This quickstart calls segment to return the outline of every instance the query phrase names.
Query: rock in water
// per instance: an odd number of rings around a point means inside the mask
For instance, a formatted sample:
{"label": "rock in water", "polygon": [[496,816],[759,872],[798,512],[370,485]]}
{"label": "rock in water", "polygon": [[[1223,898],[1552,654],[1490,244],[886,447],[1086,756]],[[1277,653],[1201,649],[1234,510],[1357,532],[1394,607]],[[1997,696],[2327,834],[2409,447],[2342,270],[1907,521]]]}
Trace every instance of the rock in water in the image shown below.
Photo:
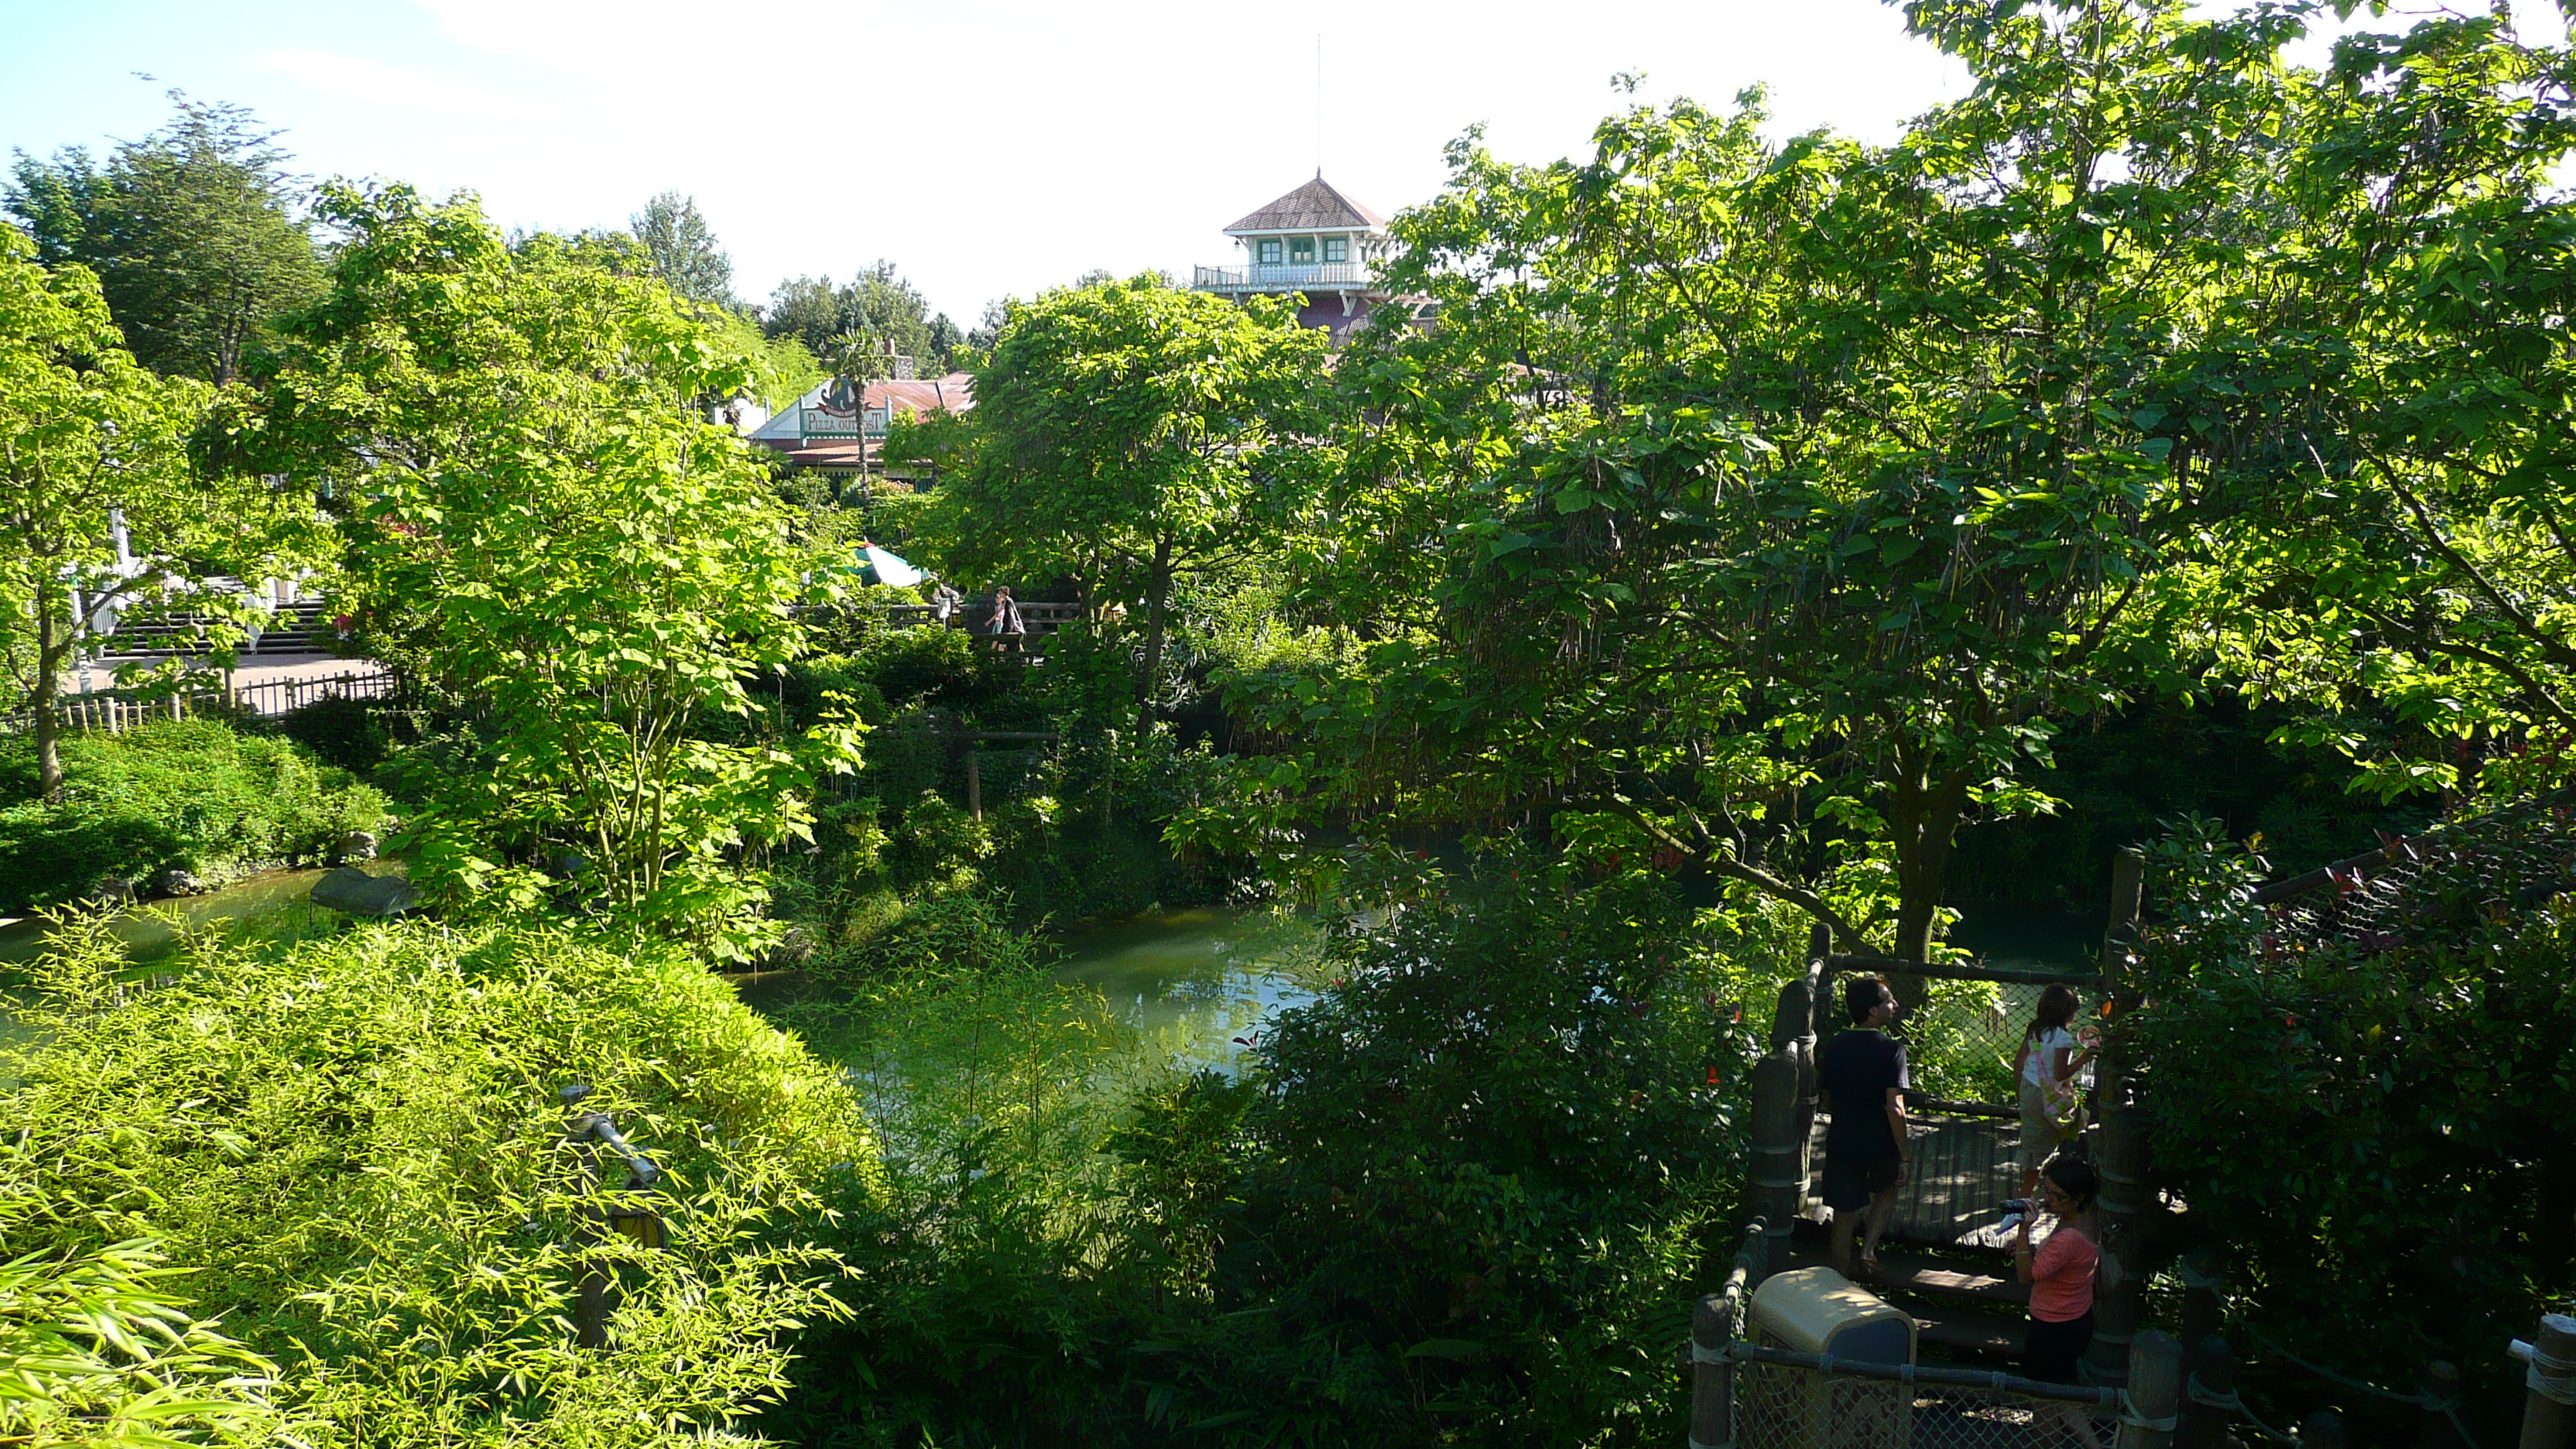
{"label": "rock in water", "polygon": [[373,860],[378,856],[379,844],[376,835],[362,830],[354,830],[347,833],[339,844],[336,856],[337,862],[343,863]]}
{"label": "rock in water", "polygon": [[207,888],[199,878],[186,869],[174,866],[162,870],[154,879],[154,894],[163,897],[190,896],[203,893]]}
{"label": "rock in water", "polygon": [[110,874],[101,877],[92,893],[93,899],[112,904],[132,904],[137,898],[136,884],[132,879]]}
{"label": "rock in water", "polygon": [[329,872],[314,883],[310,898],[313,904],[354,916],[391,917],[413,908],[420,897],[409,881],[401,876],[373,876],[346,865]]}

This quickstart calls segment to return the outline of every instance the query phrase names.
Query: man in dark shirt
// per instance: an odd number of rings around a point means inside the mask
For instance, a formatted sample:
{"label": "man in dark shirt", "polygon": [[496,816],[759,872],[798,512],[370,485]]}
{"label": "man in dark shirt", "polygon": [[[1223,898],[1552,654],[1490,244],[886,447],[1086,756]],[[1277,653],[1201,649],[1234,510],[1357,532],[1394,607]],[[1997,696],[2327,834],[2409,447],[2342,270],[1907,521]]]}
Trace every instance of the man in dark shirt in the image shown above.
{"label": "man in dark shirt", "polygon": [[1822,1196],[1834,1215],[1831,1242],[1832,1265],[1838,1272],[1851,1277],[1853,1235],[1866,1222],[1860,1265],[1869,1272],[1877,1272],[1876,1244],[1894,1210],[1896,1193],[1904,1181],[1909,1148],[1903,1093],[1910,1083],[1903,1047],[1885,1034],[1896,1013],[1895,996],[1882,977],[1863,976],[1846,979],[1843,1001],[1852,1026],[1835,1035],[1820,1059],[1820,1083],[1829,1113]]}

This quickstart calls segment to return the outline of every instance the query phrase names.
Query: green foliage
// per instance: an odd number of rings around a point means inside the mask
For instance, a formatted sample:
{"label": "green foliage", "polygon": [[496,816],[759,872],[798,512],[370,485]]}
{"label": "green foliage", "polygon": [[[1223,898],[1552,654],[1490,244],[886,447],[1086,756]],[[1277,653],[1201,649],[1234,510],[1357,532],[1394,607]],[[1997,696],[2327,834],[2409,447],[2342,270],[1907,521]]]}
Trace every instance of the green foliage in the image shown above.
{"label": "green foliage", "polygon": [[33,744],[22,735],[0,743],[0,909],[60,904],[89,894],[104,876],[123,876],[140,885],[166,866],[216,878],[251,868],[321,859],[351,830],[377,830],[386,818],[382,794],[315,760],[288,741],[244,734],[216,720],[153,723],[128,733],[75,735],[61,746],[67,776],[55,799],[40,798]]}
{"label": "green foliage", "polygon": [[2562,1303],[2576,1260],[2563,1226],[2576,1206],[2576,1151],[2562,1109],[2576,1083],[2576,998],[2567,975],[2576,856],[2565,807],[2527,808],[2445,829],[2422,868],[2324,898],[2347,922],[2318,929],[2246,899],[2266,867],[2203,820],[2188,820],[2156,850],[2151,892],[2168,919],[2146,941],[2139,979],[2146,1007],[2121,1021],[2149,1065],[2156,1174],[2189,1205],[2184,1233],[2225,1250],[2238,1311],[2295,1351],[2372,1382],[2401,1384],[2428,1357],[2448,1358],[2469,1372],[2472,1397],[2519,1398],[2520,1373],[2489,1348]]}
{"label": "green foliage", "polygon": [[950,570],[965,576],[1002,581],[1072,575],[1094,607],[1134,600],[1143,613],[1136,687],[1140,698],[1159,675],[1174,584],[1259,553],[1264,521],[1275,521],[1291,481],[1314,456],[1304,443],[1319,431],[1325,336],[1298,326],[1286,304],[1258,297],[1244,306],[1147,277],[1059,291],[1013,309],[1003,337],[976,378],[975,424],[983,435],[958,477],[943,483],[932,506]]}
{"label": "green foliage", "polygon": [[[1782,968],[1733,927],[1677,909],[1653,877],[1626,873],[1589,886],[1537,858],[1498,851],[1462,883],[1400,858],[1384,859],[1357,894],[1387,902],[1386,925],[1348,933],[1330,959],[1346,975],[1313,1006],[1282,1014],[1263,1035],[1259,1097],[1244,1113],[1245,1163],[1218,1249],[1220,1307],[1265,1305],[1263,1317],[1200,1325],[1173,1379],[1241,1373],[1237,1395],[1263,1380],[1296,1386],[1270,1412],[1309,1422],[1336,1415],[1335,1442],[1648,1442],[1671,1431],[1682,1404],[1667,1364],[1699,1264],[1699,1235],[1730,1213],[1741,1170],[1742,1069],[1770,982]],[[1251,1361],[1224,1365],[1241,1344]]]}
{"label": "green foliage", "polygon": [[[274,1367],[188,1314],[171,1281],[181,1275],[149,1240],[131,1240],[64,1257],[33,1252],[0,1264],[0,1437],[36,1449],[78,1445],[96,1449],[179,1449],[190,1444],[257,1442],[276,1420],[266,1399]],[[8,1242],[36,1205],[21,1199],[0,1199],[0,1242]]]}
{"label": "green foliage", "polygon": [[2117,851],[2162,833],[2161,821],[2183,813],[2222,819],[2231,838],[2259,837],[2265,852],[2287,867],[2303,868],[2352,854],[2380,832],[2410,833],[2428,813],[2420,802],[2386,803],[2351,789],[2358,771],[2331,749],[2290,744],[2275,737],[2298,717],[2287,704],[2253,708],[2232,694],[2202,700],[2146,703],[2087,724],[2079,721],[2052,741],[2052,768],[2045,786],[2062,804],[2052,815],[1964,828],[1948,877],[1953,899],[2094,913],[2100,905]]}
{"label": "green foliage", "polygon": [[322,287],[319,258],[284,168],[289,159],[245,108],[192,101],[174,89],[175,120],[139,141],[121,143],[101,168],[82,148],[66,148],[48,162],[17,154],[11,182],[0,202],[21,221],[45,264],[80,263],[99,275],[110,311],[137,359],[160,373],[220,384],[231,382],[276,316],[310,299]]}
{"label": "green foliage", "polygon": [[510,249],[469,205],[434,207],[403,189],[326,192],[325,211],[348,232],[326,300],[288,324],[289,358],[257,408],[233,416],[230,447],[243,457],[275,456],[347,481],[351,579],[375,636],[420,654],[425,671],[481,719],[472,768],[419,773],[418,876],[434,898],[530,905],[546,888],[526,861],[567,846],[586,856],[598,888],[589,904],[739,959],[775,935],[757,911],[766,887],[746,856],[804,837],[811,779],[855,761],[858,722],[834,715],[792,742],[720,739],[713,723],[752,713],[746,680],[780,669],[805,648],[790,608],[804,597],[806,566],[762,466],[729,431],[693,415],[689,400],[739,392],[750,366],[663,286],[588,262],[578,248],[541,235]]}
{"label": "green foliage", "polygon": [[[320,1446],[503,1445],[673,1446],[702,1443],[777,1393],[795,1331],[834,1316],[832,1258],[807,1245],[818,1188],[866,1202],[874,1152],[853,1100],[806,1050],[762,1024],[697,962],[661,949],[605,949],[558,933],[371,928],[291,950],[247,955],[199,942],[193,970],[108,1012],[59,995],[33,1013],[41,1043],[15,1053],[4,1110],[23,1135],[0,1163],[9,1195],[45,1205],[7,1228],[10,1251],[71,1260],[146,1231],[158,1237],[199,1300],[226,1304],[225,1328],[278,1365],[277,1406],[299,1441]],[[612,1264],[622,1289],[605,1350],[576,1350],[569,1320],[590,1194],[554,1092],[577,1079],[666,1173],[650,1205],[668,1221],[670,1248],[653,1252],[611,1233],[587,1250]],[[77,935],[71,950],[113,949]]]}
{"label": "green foliage", "polygon": [[[1785,911],[1756,904],[1693,916],[1638,874],[1586,884],[1533,858],[1499,853],[1455,883],[1412,858],[1381,853],[1360,869],[1359,893],[1383,910],[1342,921],[1318,967],[1320,998],[1272,1019],[1241,1075],[1117,1074],[1098,1004],[1011,963],[985,973],[903,972],[879,976],[835,1050],[856,1065],[902,1153],[877,1208],[850,1212],[852,1262],[873,1286],[850,1323],[819,1336],[796,1398],[767,1425],[809,1442],[1336,1444],[1651,1442],[1673,1431],[1682,1402],[1669,1363],[1702,1259],[1701,1232],[1728,1211],[1739,1174],[1744,1052],[1805,929]],[[789,1018],[819,1031],[829,1014]]]}
{"label": "green foliage", "polygon": [[[49,268],[29,259],[30,245],[16,229],[0,227],[0,496],[0,603],[25,622],[11,624],[11,656],[33,713],[39,792],[60,787],[55,699],[100,610],[147,610],[189,579],[225,570],[247,579],[286,574],[321,547],[308,502],[249,478],[194,478],[183,445],[205,402],[205,388],[182,378],[156,378],[126,353],[93,273],[75,262]],[[111,525],[117,516],[155,557],[132,567],[120,560]],[[193,607],[222,609],[224,596],[197,594]]]}
{"label": "green foliage", "polygon": [[630,231],[650,258],[654,274],[681,297],[708,306],[723,307],[732,302],[732,265],[691,197],[668,190],[653,197],[642,212],[630,218]]}
{"label": "green foliage", "polygon": [[956,329],[943,314],[933,318],[919,289],[898,275],[894,262],[882,259],[863,269],[855,280],[836,287],[829,276],[782,279],[763,314],[763,326],[772,337],[794,337],[817,356],[829,357],[855,346],[880,354],[890,342],[893,352],[913,358],[918,376],[938,376],[949,368],[959,339]]}
{"label": "green foliage", "polygon": [[2570,610],[2571,443],[2562,423],[2576,378],[2560,340],[2576,286],[2569,260],[2576,226],[2557,178],[2576,143],[2576,113],[2560,93],[2576,51],[2525,43],[2507,12],[2432,17],[2401,34],[2358,34],[2338,42],[2328,69],[2288,83],[2273,133],[2295,138],[2244,204],[2259,215],[2264,285],[2240,289],[2221,329],[2253,415],[2233,433],[2212,425],[2214,380],[2165,408],[2156,430],[2186,449],[2257,455],[2270,465],[2236,478],[2214,473],[2212,499],[2239,515],[2189,577],[2188,597],[2250,694],[2296,701],[2305,717],[2290,735],[2352,756],[2383,798],[2426,787],[2495,790],[2500,799],[2566,779],[2575,722],[2564,683],[2576,662]]}
{"label": "green foliage", "polygon": [[807,392],[827,379],[827,370],[810,349],[794,336],[770,336],[763,332],[755,315],[729,309],[719,312],[716,321],[725,348],[751,358],[755,365],[749,392],[774,414],[790,408]]}
{"label": "green foliage", "polygon": [[276,732],[304,747],[329,765],[363,775],[383,763],[392,746],[392,733],[387,724],[385,711],[376,702],[333,694],[294,709],[276,721]]}

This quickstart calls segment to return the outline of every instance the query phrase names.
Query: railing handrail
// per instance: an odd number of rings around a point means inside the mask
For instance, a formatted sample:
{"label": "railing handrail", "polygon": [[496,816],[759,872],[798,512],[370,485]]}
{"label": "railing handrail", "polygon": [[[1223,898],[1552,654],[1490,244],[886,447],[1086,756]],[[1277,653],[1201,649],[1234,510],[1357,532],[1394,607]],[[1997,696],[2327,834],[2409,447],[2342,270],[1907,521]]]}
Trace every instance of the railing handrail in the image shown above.
{"label": "railing handrail", "polygon": [[1916,1363],[1893,1364],[1785,1350],[1739,1341],[1714,1350],[1733,1363],[1754,1363],[1811,1371],[1831,1376],[1850,1376],[1902,1383],[1980,1389],[2019,1397],[2118,1408],[2119,1389],[2037,1381],[2003,1373]]}
{"label": "railing handrail", "polygon": [[1237,266],[1195,266],[1192,287],[1199,289],[1224,288],[1364,287],[1370,283],[1372,268],[1364,261],[1302,263],[1255,263]]}
{"label": "railing handrail", "polygon": [[[188,712],[216,706],[265,718],[282,715],[326,697],[385,698],[400,693],[400,676],[389,665],[359,665],[330,675],[249,681],[203,687],[120,688],[58,695],[53,703],[61,727],[71,731],[118,730],[155,719],[184,717]],[[33,730],[35,715],[31,708],[0,714],[0,734],[23,734]]]}

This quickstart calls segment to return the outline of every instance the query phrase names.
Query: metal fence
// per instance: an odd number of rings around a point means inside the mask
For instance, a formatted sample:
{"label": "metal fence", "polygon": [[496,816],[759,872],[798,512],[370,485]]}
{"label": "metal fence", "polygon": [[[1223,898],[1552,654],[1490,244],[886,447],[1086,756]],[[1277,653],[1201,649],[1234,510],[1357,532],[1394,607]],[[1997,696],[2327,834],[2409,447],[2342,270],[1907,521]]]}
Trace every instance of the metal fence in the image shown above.
{"label": "metal fence", "polygon": [[2408,838],[2383,837],[2382,848],[2255,890],[2250,899],[2269,913],[2270,928],[2257,945],[2264,952],[2283,955],[2337,944],[2379,951],[2495,914],[2531,909],[2576,886],[2576,801],[2561,795],[2449,822]]}
{"label": "metal fence", "polygon": [[[176,688],[103,691],[59,696],[55,711],[64,730],[118,733],[158,721],[210,715],[224,718],[278,717],[327,698],[388,699],[400,694],[400,680],[392,669],[373,664],[322,677],[277,679],[245,683],[227,681],[183,682]],[[24,734],[34,730],[33,711],[22,710],[0,716],[0,734]]]}
{"label": "metal fence", "polygon": [[2038,1384],[2005,1374],[1899,1365],[1856,1364],[1740,1343],[1726,1350],[1735,1367],[1736,1444],[1742,1449],[2052,1449],[2077,1440],[2078,1425],[2091,1425],[2098,1440],[2119,1417],[2116,1390]]}
{"label": "metal fence", "polygon": [[1872,1363],[1791,1351],[1763,1341],[1750,1311],[1754,1294],[1775,1266],[1775,1253],[1762,1219],[1748,1226],[1722,1291],[1703,1296],[1694,1307],[1686,1355],[1690,1370],[1689,1449],[2052,1449],[2090,1437],[2108,1443],[2107,1425],[2152,1431],[2159,1446],[2174,1427],[2181,1379],[2179,1346],[2170,1335],[2151,1330],[2139,1334],[2129,1348],[2130,1389],[2040,1383],[2000,1373],[1937,1365]]}

